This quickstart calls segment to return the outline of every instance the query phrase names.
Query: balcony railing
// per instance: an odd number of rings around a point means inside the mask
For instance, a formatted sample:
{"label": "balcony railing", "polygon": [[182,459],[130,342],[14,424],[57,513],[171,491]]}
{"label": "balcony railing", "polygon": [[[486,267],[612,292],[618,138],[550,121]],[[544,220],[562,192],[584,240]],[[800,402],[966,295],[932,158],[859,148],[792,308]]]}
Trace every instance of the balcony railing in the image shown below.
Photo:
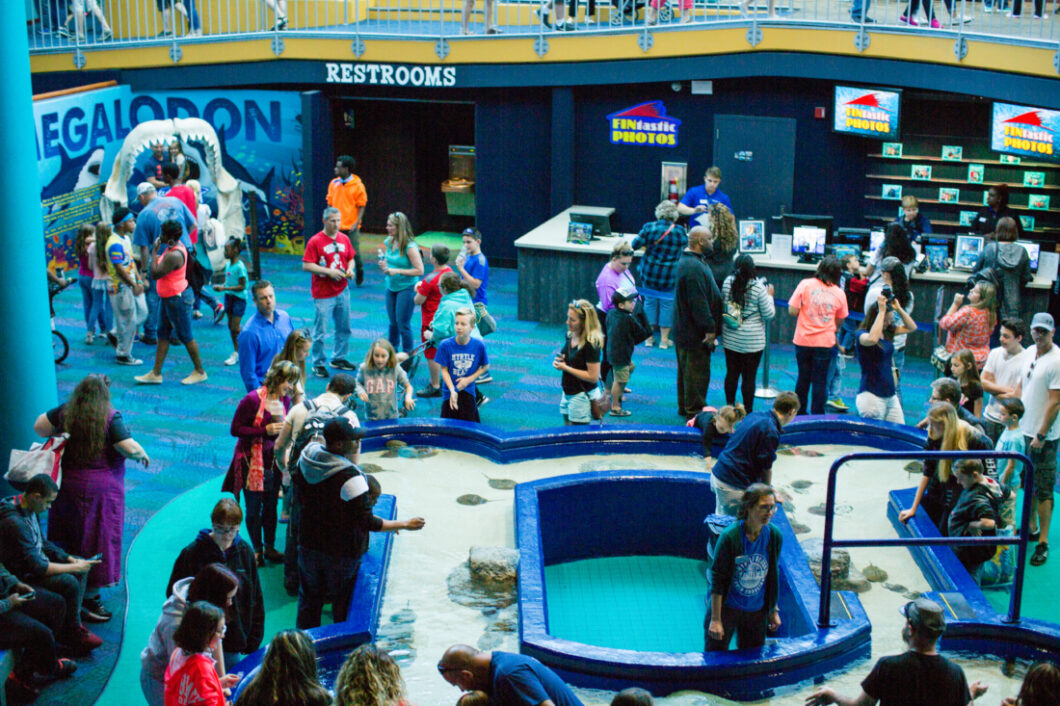
{"label": "balcony railing", "polygon": [[[355,56],[361,37],[458,40],[469,37],[542,37],[643,32],[642,49],[649,51],[653,32],[708,27],[747,27],[747,42],[753,47],[761,42],[764,30],[794,26],[855,30],[854,46],[862,52],[870,45],[872,32],[883,32],[954,38],[954,53],[961,59],[970,39],[1054,49],[1060,45],[1054,13],[1060,0],[921,0],[916,14],[910,14],[910,0],[774,0],[714,0],[634,0],[576,1],[573,20],[559,24],[557,7],[534,0],[440,0],[85,0],[88,11],[81,19],[67,14],[59,0],[36,0],[30,19],[30,54],[79,52],[162,43],[179,43],[254,37],[352,37]],[[539,55],[547,51],[547,42],[534,42]],[[1016,3],[1022,3],[1021,16],[1011,16]],[[997,66],[1001,70],[1020,70],[1020,66]],[[282,42],[273,42],[277,54],[282,53]],[[1045,19],[1035,18],[1035,10],[1047,14]]]}

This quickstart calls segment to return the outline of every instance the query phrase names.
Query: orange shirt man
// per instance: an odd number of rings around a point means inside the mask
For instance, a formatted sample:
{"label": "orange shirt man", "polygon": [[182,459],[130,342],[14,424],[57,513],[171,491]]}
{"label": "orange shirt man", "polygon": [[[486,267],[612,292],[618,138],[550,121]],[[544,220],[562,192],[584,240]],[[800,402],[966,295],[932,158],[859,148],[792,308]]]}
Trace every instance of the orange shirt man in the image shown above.
{"label": "orange shirt man", "polygon": [[353,171],[355,167],[355,159],[348,155],[339,155],[334,169],[335,177],[329,184],[326,200],[328,205],[339,209],[341,216],[340,228],[350,239],[354,252],[355,279],[357,286],[361,286],[364,278],[363,263],[359,241],[359,231],[367,199],[366,189],[362,181]]}

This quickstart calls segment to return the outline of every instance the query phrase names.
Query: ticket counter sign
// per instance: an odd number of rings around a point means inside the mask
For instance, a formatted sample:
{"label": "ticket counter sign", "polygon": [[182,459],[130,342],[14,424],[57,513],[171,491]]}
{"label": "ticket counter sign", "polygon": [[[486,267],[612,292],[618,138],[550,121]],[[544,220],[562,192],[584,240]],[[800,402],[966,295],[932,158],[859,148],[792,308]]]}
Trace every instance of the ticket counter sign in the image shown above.
{"label": "ticket counter sign", "polygon": [[835,86],[833,130],[837,132],[862,136],[887,141],[893,141],[899,139],[901,93],[897,91],[844,86]]}
{"label": "ticket counter sign", "polygon": [[667,115],[662,101],[652,101],[634,106],[607,116],[611,144],[675,147],[678,143],[678,130],[682,120]]}
{"label": "ticket counter sign", "polygon": [[1060,128],[1060,111],[994,102],[991,136],[991,146],[994,151],[1027,157],[1037,160],[1060,162],[1056,141],[1057,133]]}

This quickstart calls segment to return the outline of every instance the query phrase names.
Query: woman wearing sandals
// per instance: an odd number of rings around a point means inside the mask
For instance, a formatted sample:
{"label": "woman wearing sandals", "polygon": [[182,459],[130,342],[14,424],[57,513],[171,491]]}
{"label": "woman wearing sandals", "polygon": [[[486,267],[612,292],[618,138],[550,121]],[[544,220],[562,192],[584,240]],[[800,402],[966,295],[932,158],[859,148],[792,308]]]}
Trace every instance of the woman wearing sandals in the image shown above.
{"label": "woman wearing sandals", "polygon": [[571,302],[568,307],[566,340],[553,362],[553,368],[562,371],[562,393],[560,411],[565,425],[586,425],[592,422],[591,400],[600,396],[600,354],[604,344],[604,337],[596,313],[596,309],[588,300],[580,299]]}

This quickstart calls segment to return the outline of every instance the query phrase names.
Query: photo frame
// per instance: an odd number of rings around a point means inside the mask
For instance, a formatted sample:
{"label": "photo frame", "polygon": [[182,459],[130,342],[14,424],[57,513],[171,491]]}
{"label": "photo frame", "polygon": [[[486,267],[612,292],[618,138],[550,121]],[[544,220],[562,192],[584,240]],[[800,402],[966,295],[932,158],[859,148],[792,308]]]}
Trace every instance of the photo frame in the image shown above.
{"label": "photo frame", "polygon": [[958,145],[943,145],[941,151],[941,158],[946,161],[963,161],[963,147]]}
{"label": "photo frame", "polygon": [[902,197],[902,185],[898,184],[883,184],[881,188],[881,198],[888,200],[896,200],[900,201]]}
{"label": "photo frame", "polygon": [[739,252],[749,254],[763,254],[766,252],[765,235],[765,222],[762,220],[740,220],[738,224],[738,231],[739,237],[738,242]]}
{"label": "photo frame", "polygon": [[1026,171],[1023,175],[1023,186],[1030,187],[1039,187],[1045,185],[1045,173],[1036,171]]}
{"label": "photo frame", "polygon": [[979,184],[983,183],[985,172],[985,165],[981,164],[969,164],[968,169],[968,174],[967,179],[968,183],[974,183]]}
{"label": "photo frame", "polygon": [[1019,156],[1006,154],[1001,154],[999,158],[1000,163],[1005,164],[1013,164],[1017,165],[1021,163],[1021,159]]}
{"label": "photo frame", "polygon": [[973,235],[957,235],[955,246],[954,269],[972,270],[977,263],[982,253],[984,245],[984,237]]}
{"label": "photo frame", "polygon": [[959,224],[962,226],[971,226],[978,215],[976,211],[967,211],[963,210],[959,212]]}
{"label": "photo frame", "polygon": [[911,166],[911,179],[927,181],[931,180],[932,176],[932,168],[930,165],[922,164],[915,164]]}
{"label": "photo frame", "polygon": [[687,163],[662,161],[661,166],[661,180],[660,201],[671,197],[671,181],[675,182],[675,186],[678,200],[685,195],[688,187],[687,180],[687,171],[688,167]]}
{"label": "photo frame", "polygon": [[884,157],[897,158],[901,158],[903,155],[903,144],[899,142],[885,142],[882,146],[882,154]]}
{"label": "photo frame", "polygon": [[1021,215],[1019,216],[1022,227],[1025,232],[1034,231],[1035,227],[1035,218],[1036,217],[1032,216]]}
{"label": "photo frame", "polygon": [[959,188],[940,188],[938,199],[940,203],[957,203],[959,200]]}
{"label": "photo frame", "polygon": [[1050,207],[1050,196],[1042,194],[1030,194],[1028,197],[1028,208],[1036,210],[1048,210]]}

